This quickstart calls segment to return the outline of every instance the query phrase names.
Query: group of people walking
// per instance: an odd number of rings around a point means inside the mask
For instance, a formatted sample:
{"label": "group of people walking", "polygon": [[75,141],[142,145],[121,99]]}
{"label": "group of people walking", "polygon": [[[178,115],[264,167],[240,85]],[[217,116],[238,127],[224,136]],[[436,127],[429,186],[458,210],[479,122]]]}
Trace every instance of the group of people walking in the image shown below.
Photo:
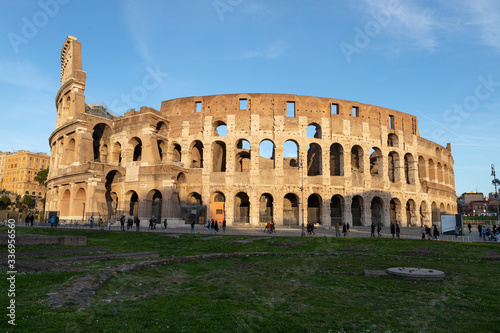
{"label": "group of people walking", "polygon": [[[211,219],[212,220],[207,220],[206,224],[205,222],[205,226],[210,232],[211,233],[215,233],[219,232],[219,223],[217,220]],[[224,233],[226,229],[226,220],[223,220],[222,225],[222,229]],[[194,233],[194,227],[195,223],[196,222],[192,221],[191,226],[191,232]]]}
{"label": "group of people walking", "polygon": [[421,237],[422,239],[435,240],[439,240],[440,233],[436,225],[433,226],[432,229],[428,226],[426,225],[422,225],[421,228]]}

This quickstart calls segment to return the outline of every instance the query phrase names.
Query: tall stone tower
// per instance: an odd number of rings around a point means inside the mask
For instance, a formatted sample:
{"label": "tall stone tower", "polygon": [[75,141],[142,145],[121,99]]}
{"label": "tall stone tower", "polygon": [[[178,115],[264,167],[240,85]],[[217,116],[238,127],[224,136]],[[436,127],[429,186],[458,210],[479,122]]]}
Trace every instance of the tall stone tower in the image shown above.
{"label": "tall stone tower", "polygon": [[56,129],[75,118],[77,114],[85,112],[85,98],[84,94],[86,79],[86,74],[82,69],[81,43],[78,42],[76,37],[68,36],[63,45],[61,53],[61,87],[58,92],[56,98],[57,119],[56,124]]}

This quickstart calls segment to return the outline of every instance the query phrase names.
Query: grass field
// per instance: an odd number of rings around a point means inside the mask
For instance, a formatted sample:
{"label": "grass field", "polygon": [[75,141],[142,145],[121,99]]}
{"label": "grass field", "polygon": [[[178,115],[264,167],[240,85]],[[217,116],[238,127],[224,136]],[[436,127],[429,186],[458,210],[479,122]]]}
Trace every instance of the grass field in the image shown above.
{"label": "grass field", "polygon": [[[196,255],[226,253],[229,257],[181,261],[115,274],[98,289],[90,306],[83,309],[71,302],[60,308],[49,306],[47,294],[57,292],[68,280],[98,273],[134,260],[119,260],[74,264],[81,271],[54,271],[39,273],[21,273],[16,276],[16,327],[7,324],[8,317],[4,315],[0,327],[9,332],[335,332],[491,332],[500,330],[500,261],[484,259],[500,254],[497,244],[358,238],[265,238],[246,244],[228,243],[246,238],[234,236],[201,241],[202,235],[183,235],[176,238],[163,237],[157,233],[126,233],[99,231],[34,229],[22,228],[17,233],[39,233],[87,236],[87,248],[109,248],[115,252],[157,251],[161,259],[178,258]],[[430,268],[444,271],[447,275],[442,281],[408,280],[392,276],[366,277],[363,270],[383,270],[396,266]],[[58,246],[17,246],[16,253],[67,248]],[[9,300],[4,291],[0,298],[5,309]],[[232,256],[239,253],[267,253],[262,255]],[[2,278],[2,291],[8,290],[7,280]]]}

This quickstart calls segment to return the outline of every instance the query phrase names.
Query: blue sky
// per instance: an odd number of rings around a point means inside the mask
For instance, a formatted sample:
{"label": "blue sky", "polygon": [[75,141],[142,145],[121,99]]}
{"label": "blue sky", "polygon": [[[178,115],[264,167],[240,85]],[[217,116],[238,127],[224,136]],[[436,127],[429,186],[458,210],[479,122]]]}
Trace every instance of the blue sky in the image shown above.
{"label": "blue sky", "polygon": [[492,192],[490,164],[495,164],[500,171],[499,147],[500,75],[500,2],[493,0],[424,1],[370,0],[343,1],[253,0],[78,1],[74,0],[4,1],[0,5],[0,96],[2,111],[0,151],[24,150],[49,152],[48,139],[55,126],[56,113],[54,99],[59,86],[61,47],[67,35],[75,36],[82,44],[83,66],[87,74],[86,99],[88,104],[104,102],[119,116],[127,109],[145,105],[159,109],[161,101],[179,97],[231,93],[285,93],[337,98],[382,106],[418,116],[420,136],[445,146],[450,141],[454,158],[457,194],[473,190]]}

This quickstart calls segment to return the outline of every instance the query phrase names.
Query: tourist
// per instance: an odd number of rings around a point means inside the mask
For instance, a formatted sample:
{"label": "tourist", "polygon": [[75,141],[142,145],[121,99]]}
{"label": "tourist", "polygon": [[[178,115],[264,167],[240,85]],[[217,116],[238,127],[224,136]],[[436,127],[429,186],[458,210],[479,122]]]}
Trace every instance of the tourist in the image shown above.
{"label": "tourist", "polygon": [[372,222],[371,227],[371,237],[375,237],[375,228],[376,226],[374,222]]}
{"label": "tourist", "polygon": [[425,239],[426,232],[426,228],[425,230],[424,225],[421,225],[421,239]]}
{"label": "tourist", "polygon": [[133,224],[133,219],[129,217],[127,221],[127,230],[130,230],[132,228]]}
{"label": "tourist", "polygon": [[55,218],[54,224],[57,229],[59,222],[59,216],[56,215]]}
{"label": "tourist", "polygon": [[434,238],[435,240],[439,240],[439,236],[440,234],[438,229],[436,225],[434,225],[434,229],[433,232]]}
{"label": "tourist", "polygon": [[456,238],[460,235],[461,231],[461,229],[459,225],[456,225],[455,228],[455,238]]}
{"label": "tourist", "polygon": [[[191,226],[191,233],[195,233],[194,229],[195,223],[194,219],[193,221],[192,219]],[[166,220],[165,218],[165,222],[166,224]]]}
{"label": "tourist", "polygon": [[482,234],[483,240],[486,240],[486,235],[487,231],[485,227],[484,226],[483,224],[482,227],[480,235]]}
{"label": "tourist", "polygon": [[167,220],[165,217],[164,222],[164,229],[166,232],[168,224],[167,221]]}
{"label": "tourist", "polygon": [[222,223],[222,229],[224,233],[226,229],[226,220],[224,219]]}
{"label": "tourist", "polygon": [[90,222],[90,228],[93,228],[94,219],[92,214],[89,220]]}
{"label": "tourist", "polygon": [[482,236],[482,225],[478,223],[477,227],[479,234],[480,239]]}
{"label": "tourist", "polygon": [[50,219],[51,228],[52,227],[56,226],[55,225],[55,216],[52,216]]}
{"label": "tourist", "polygon": [[104,223],[101,217],[98,222],[98,224],[100,228],[100,230],[104,230]]}
{"label": "tourist", "polygon": [[471,230],[472,226],[470,222],[469,221],[468,226],[469,233],[471,233]]}
{"label": "tourist", "polygon": [[377,224],[377,229],[378,237],[381,237],[381,233],[380,233],[382,229],[380,222]]}
{"label": "tourist", "polygon": [[137,216],[136,218],[135,216],[136,231],[139,232],[140,230],[140,221]]}
{"label": "tourist", "polygon": [[344,237],[347,236],[347,227],[346,223],[343,223],[343,229],[342,231],[344,235]]}
{"label": "tourist", "polygon": [[34,214],[32,213],[30,213],[30,223],[31,227],[33,227],[34,221]]}
{"label": "tourist", "polygon": [[266,233],[266,230],[267,232],[270,226],[270,222],[269,221],[265,223],[265,226],[264,233]]}
{"label": "tourist", "polygon": [[347,221],[347,227],[346,225],[347,233],[350,234],[350,225]]}
{"label": "tourist", "polygon": [[125,217],[123,214],[122,217],[120,219],[121,227],[121,231],[125,231]]}
{"label": "tourist", "polygon": [[340,233],[340,227],[338,221],[335,226],[336,237],[340,237],[341,236]]}
{"label": "tourist", "polygon": [[390,231],[392,235],[393,240],[395,237],[395,231],[396,233],[395,229],[395,225],[392,223],[391,222]]}
{"label": "tourist", "polygon": [[218,222],[216,219],[214,223],[214,228],[215,232],[218,232],[219,231],[218,226]]}
{"label": "tourist", "polygon": [[400,238],[400,227],[398,223],[396,224],[396,228],[395,232],[396,230],[396,235],[399,240]]}
{"label": "tourist", "polygon": [[29,218],[29,213],[28,213],[25,218],[25,225],[28,226],[29,226],[30,216]]}

